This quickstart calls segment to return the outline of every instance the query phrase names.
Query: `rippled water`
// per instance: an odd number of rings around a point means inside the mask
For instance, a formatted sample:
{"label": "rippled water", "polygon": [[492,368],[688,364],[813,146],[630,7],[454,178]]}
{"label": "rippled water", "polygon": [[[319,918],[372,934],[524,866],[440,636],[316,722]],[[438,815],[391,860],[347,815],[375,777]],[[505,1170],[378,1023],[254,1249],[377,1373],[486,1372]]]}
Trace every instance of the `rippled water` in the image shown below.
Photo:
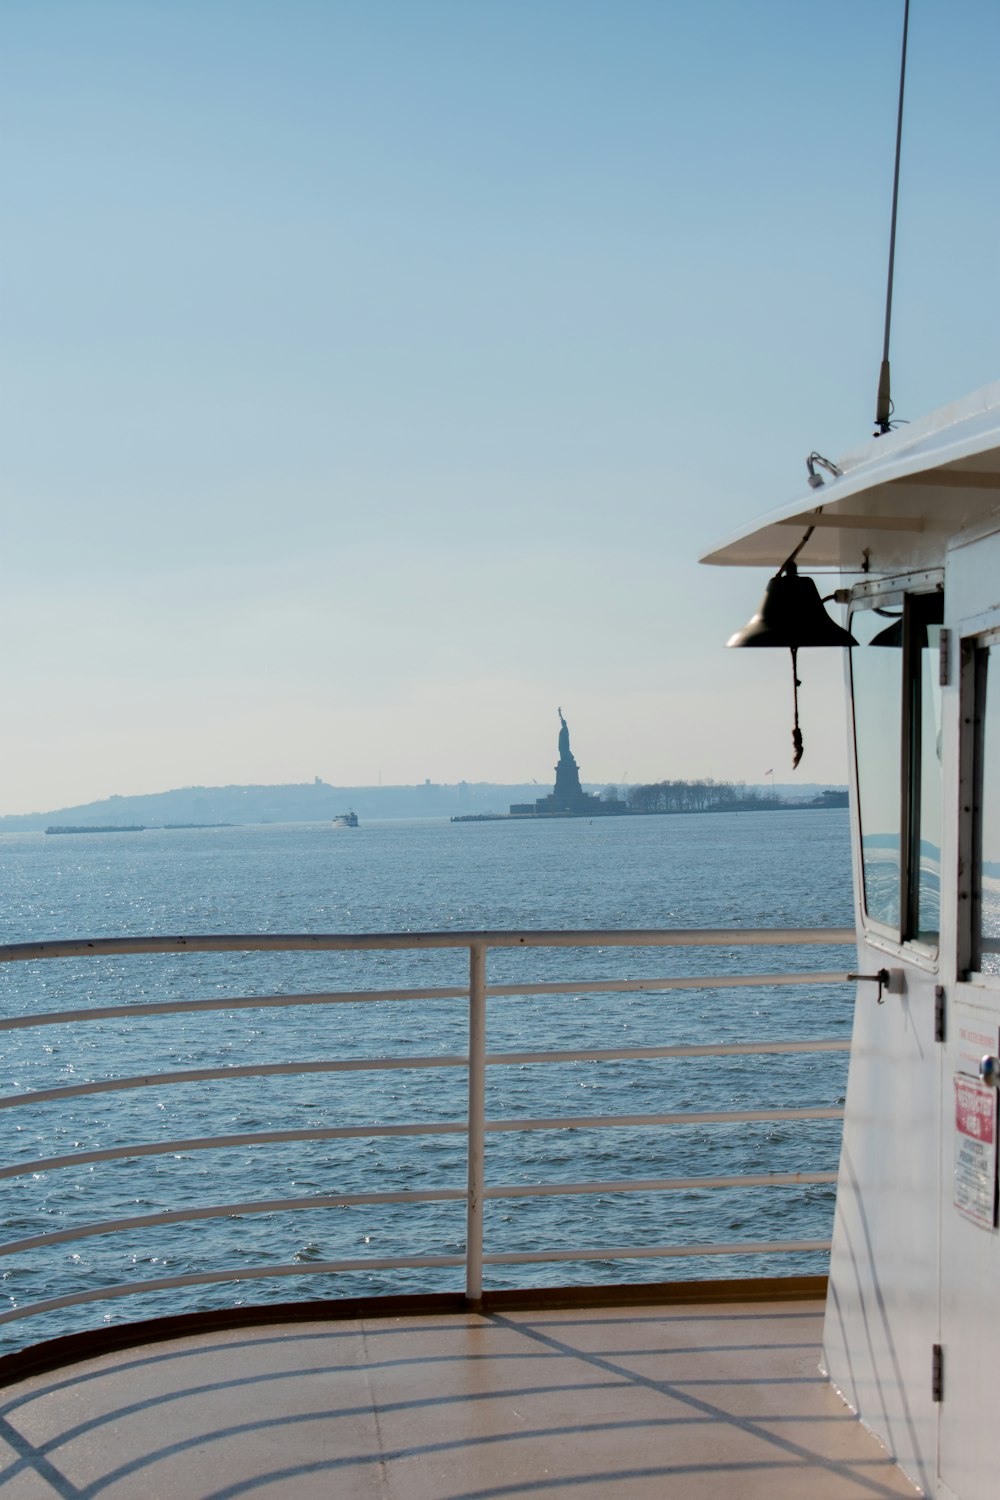
{"label": "rippled water", "polygon": [[[2,941],[145,933],[366,932],[528,927],[843,926],[852,923],[847,812],[780,812],[526,823],[374,822],[355,831],[311,824],[81,836],[0,836]],[[568,997],[491,999],[488,1046],[503,1051],[849,1035],[853,997],[847,986],[587,995],[587,978],[852,967],[849,949],[638,949],[498,951],[489,957],[492,982],[563,979],[580,985]],[[440,1135],[188,1151],[24,1174],[2,1182],[7,1242],[64,1227],[194,1205],[322,1194],[464,1187],[464,1137]],[[391,1002],[144,1018],[0,1033],[5,1094],[154,1070],[346,1056],[461,1055],[467,1042],[464,1001]],[[463,1119],[466,1087],[462,1069],[423,1069],[184,1084],[6,1110],[8,1162],[29,1162],[59,1153],[220,1133]],[[258,1213],[108,1234],[7,1254],[0,1262],[4,1303],[10,1307],[92,1286],[227,1267],[463,1252],[465,1204],[447,1202]],[[108,1002],[464,983],[468,956],[451,953],[207,955],[66,960],[0,966],[0,1009],[4,1016]],[[489,1119],[837,1104],[845,1092],[846,1054],[504,1066],[489,1070]],[[490,1200],[485,1211],[487,1251],[826,1237],[834,1190],[822,1185],[802,1189],[715,1189]],[[836,1121],[499,1132],[487,1137],[487,1183],[506,1185],[835,1168],[839,1135]],[[461,1287],[462,1270],[420,1268],[268,1280],[119,1299],[0,1327],[0,1349],[101,1321],[238,1301]],[[489,1266],[487,1286],[819,1270],[815,1255]]]}

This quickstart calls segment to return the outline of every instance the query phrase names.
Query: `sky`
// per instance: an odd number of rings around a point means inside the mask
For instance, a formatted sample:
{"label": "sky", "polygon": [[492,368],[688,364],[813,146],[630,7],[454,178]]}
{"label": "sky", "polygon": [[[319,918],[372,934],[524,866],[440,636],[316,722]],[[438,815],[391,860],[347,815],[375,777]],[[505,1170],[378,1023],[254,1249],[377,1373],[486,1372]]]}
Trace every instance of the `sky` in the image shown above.
{"label": "sky", "polygon": [[[766,573],[698,566],[699,553],[803,489],[805,454],[850,451],[870,436],[881,350],[902,0],[400,0],[8,0],[0,9],[0,370],[3,442],[0,451],[0,814],[197,784],[551,779],[561,705],[585,781],[790,778],[791,666],[784,652],[726,652],[724,642],[757,608]],[[989,0],[912,0],[893,326],[893,393],[899,415],[914,418],[998,377],[998,7]],[[844,782],[846,771],[840,652],[802,654],[803,780]]]}

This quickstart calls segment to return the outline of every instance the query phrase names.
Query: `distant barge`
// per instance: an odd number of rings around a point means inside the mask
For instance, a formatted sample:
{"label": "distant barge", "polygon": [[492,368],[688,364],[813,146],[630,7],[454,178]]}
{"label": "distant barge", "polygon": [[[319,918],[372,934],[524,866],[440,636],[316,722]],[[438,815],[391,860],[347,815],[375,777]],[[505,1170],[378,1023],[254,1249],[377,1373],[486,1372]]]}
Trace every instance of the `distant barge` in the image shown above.
{"label": "distant barge", "polygon": [[47,835],[65,834],[127,833],[145,831],[145,825],[128,824],[130,825],[51,825],[44,830]]}
{"label": "distant barge", "polygon": [[[46,834],[126,833],[147,831],[147,825],[127,824],[129,825],[53,825],[45,829]],[[215,829],[239,826],[228,822],[207,823],[195,822],[180,822],[153,826],[157,831],[166,830]]]}

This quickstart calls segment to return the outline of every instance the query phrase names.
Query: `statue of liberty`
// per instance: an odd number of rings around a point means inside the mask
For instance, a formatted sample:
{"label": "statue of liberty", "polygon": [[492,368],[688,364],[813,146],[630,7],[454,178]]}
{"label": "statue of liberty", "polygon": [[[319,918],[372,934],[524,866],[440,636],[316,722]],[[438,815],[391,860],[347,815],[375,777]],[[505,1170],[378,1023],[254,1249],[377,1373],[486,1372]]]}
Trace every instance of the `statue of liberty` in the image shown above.
{"label": "statue of liberty", "polygon": [[559,811],[579,811],[582,803],[585,799],[580,783],[578,766],[571,752],[569,730],[561,709],[559,708],[560,729],[558,738],[559,760],[555,768],[555,783],[553,798]]}
{"label": "statue of liberty", "polygon": [[558,741],[558,746],[560,759],[563,760],[570,758],[570,743],[568,726],[560,706],[557,710],[559,717],[561,726]]}
{"label": "statue of liberty", "polygon": [[550,795],[538,798],[533,804],[511,804],[511,816],[558,817],[562,816],[581,817],[612,813],[619,814],[628,812],[625,803],[617,800],[609,801],[584,791],[581,785],[579,768],[571,750],[569,726],[560,706],[559,708],[558,761],[555,767],[555,784]]}

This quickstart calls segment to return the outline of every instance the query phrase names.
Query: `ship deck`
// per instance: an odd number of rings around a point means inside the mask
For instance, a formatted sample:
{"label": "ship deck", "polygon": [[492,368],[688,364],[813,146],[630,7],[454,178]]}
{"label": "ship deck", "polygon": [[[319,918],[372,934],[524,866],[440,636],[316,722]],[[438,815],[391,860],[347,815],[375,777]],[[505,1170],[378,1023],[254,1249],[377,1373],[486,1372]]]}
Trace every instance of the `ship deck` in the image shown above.
{"label": "ship deck", "polygon": [[369,1316],[208,1332],[125,1349],[41,1374],[9,1387],[0,1407],[0,1488],[4,1500],[135,1500],[229,1500],[349,1496],[354,1500],[497,1500],[508,1496],[715,1499],[729,1487],[744,1500],[837,1500],[914,1495],[915,1490],[818,1373],[822,1303],[806,1301],[548,1308],[409,1316]]}

